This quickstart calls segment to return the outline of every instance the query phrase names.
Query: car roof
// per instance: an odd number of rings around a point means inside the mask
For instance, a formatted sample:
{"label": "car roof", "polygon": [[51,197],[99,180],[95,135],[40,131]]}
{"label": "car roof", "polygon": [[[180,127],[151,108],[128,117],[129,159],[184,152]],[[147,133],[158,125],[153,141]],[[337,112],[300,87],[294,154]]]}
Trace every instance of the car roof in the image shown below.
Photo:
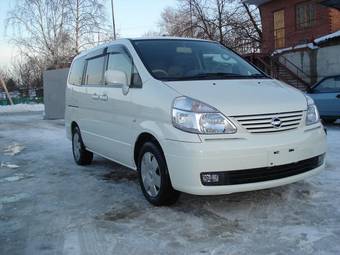
{"label": "car roof", "polygon": [[124,44],[130,41],[135,41],[144,40],[142,41],[149,40],[175,40],[194,41],[201,41],[214,42],[210,40],[209,40],[194,38],[182,37],[162,36],[155,36],[153,37],[145,37],[127,38],[123,38],[112,41],[105,43],[102,44],[90,49],[86,50],[85,50],[76,56],[75,59],[81,57],[85,56],[89,53],[93,51],[101,49],[107,47],[117,44],[122,43]]}
{"label": "car roof", "polygon": [[196,38],[184,37],[163,36],[154,36],[152,37],[144,37],[130,38],[128,39],[133,41],[142,40],[177,40],[198,41],[212,41],[210,40]]}

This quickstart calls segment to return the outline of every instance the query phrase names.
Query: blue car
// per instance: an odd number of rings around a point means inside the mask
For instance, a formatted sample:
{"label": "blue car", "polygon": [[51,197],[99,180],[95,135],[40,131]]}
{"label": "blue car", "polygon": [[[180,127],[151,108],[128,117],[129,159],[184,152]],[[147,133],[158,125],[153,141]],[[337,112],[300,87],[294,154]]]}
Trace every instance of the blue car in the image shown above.
{"label": "blue car", "polygon": [[318,108],[321,117],[324,121],[328,122],[332,122],[336,121],[336,119],[340,118],[340,75],[334,76],[327,77],[323,79],[316,84],[308,91],[308,95],[313,98]]}

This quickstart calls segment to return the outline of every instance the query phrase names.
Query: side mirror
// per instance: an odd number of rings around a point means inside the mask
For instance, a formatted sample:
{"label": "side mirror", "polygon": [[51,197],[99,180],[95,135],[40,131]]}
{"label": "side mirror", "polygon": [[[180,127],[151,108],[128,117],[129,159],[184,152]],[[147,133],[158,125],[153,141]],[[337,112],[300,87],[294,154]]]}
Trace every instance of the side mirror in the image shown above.
{"label": "side mirror", "polygon": [[105,73],[105,82],[109,84],[117,85],[121,85],[122,87],[123,94],[126,95],[129,91],[129,87],[127,74],[125,72],[117,70],[107,70]]}

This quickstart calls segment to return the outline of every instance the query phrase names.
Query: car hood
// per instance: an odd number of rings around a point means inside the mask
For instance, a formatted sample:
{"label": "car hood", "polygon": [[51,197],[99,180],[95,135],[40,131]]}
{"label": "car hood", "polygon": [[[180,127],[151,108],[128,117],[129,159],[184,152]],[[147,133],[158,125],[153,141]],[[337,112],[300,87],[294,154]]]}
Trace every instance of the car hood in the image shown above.
{"label": "car hood", "polygon": [[290,86],[273,79],[246,79],[241,80],[207,80],[201,81],[175,81],[163,82],[168,86],[172,88],[182,95],[190,97],[201,101],[212,106],[228,116],[246,115],[272,113],[286,112],[302,110],[306,110],[307,106],[306,100],[302,92]]}

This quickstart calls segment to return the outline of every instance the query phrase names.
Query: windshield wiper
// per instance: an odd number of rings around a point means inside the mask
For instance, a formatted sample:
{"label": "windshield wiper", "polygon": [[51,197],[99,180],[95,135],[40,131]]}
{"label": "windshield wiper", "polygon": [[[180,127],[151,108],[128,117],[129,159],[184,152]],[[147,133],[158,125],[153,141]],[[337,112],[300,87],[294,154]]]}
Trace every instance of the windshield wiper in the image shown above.
{"label": "windshield wiper", "polygon": [[236,78],[240,76],[240,75],[232,73],[229,73],[217,72],[215,73],[201,73],[194,75],[190,76],[176,77],[168,77],[165,79],[170,80],[199,80],[204,79],[221,78],[227,78],[231,79],[232,78]]}
{"label": "windshield wiper", "polygon": [[253,74],[245,77],[258,78],[269,78],[269,77],[263,74],[259,73],[255,74]]}
{"label": "windshield wiper", "polygon": [[233,73],[217,72],[214,73],[212,72],[208,73],[200,73],[192,76],[174,77],[167,77],[166,80],[171,81],[175,81],[175,80],[179,81],[186,80],[192,80],[211,79],[250,79],[266,78],[268,77],[264,75],[259,73],[258,74],[246,75],[237,74]]}
{"label": "windshield wiper", "polygon": [[231,78],[238,77],[241,75],[233,73],[217,72],[210,72],[208,73],[200,73],[196,75],[195,75],[191,77],[204,78],[218,77],[225,78]]}
{"label": "windshield wiper", "polygon": [[242,78],[246,79],[250,78],[251,79],[265,78],[268,77],[264,75],[260,73],[259,73],[248,75],[239,74],[231,73],[206,73],[207,77],[215,77],[230,78]]}

